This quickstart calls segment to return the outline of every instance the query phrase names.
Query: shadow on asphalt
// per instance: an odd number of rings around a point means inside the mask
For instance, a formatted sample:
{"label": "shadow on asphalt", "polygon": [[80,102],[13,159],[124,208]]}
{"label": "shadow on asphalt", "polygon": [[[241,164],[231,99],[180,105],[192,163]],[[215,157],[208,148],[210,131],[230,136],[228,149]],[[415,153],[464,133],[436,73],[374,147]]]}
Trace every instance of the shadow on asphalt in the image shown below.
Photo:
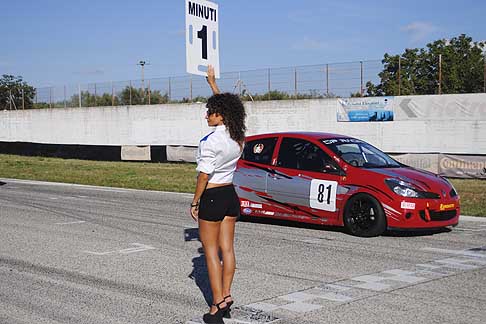
{"label": "shadow on asphalt", "polygon": [[6,183],[1,181],[0,182],[0,186],[6,185]]}
{"label": "shadow on asphalt", "polygon": [[261,218],[253,216],[250,217],[241,215],[239,221],[250,223],[254,223],[267,224],[288,227],[302,228],[315,230],[320,231],[324,230],[326,231],[346,233],[344,227],[335,226],[331,226],[312,224],[294,221],[284,220],[269,218]]}
{"label": "shadow on asphalt", "polygon": [[[200,290],[208,306],[212,304],[212,295],[205,256],[203,248],[199,246],[198,250],[199,256],[192,258],[193,267],[193,271],[187,276],[194,281]],[[198,228],[190,228],[188,229],[184,229],[184,239],[186,242],[191,241],[200,241]]]}
{"label": "shadow on asphalt", "polygon": [[428,229],[406,230],[398,230],[388,231],[383,234],[383,236],[394,237],[409,237],[424,236],[428,236],[445,233],[449,233],[453,230],[449,228],[438,228],[436,229]]}
{"label": "shadow on asphalt", "polygon": [[[313,224],[304,223],[293,221],[276,219],[268,218],[251,217],[245,216],[240,216],[239,220],[244,222],[253,223],[267,224],[287,227],[302,228],[320,231],[338,232],[350,235],[344,227],[336,226],[329,226]],[[381,236],[392,237],[405,237],[428,236],[445,233],[453,231],[449,228],[439,228],[437,229],[431,229],[399,230],[388,230]]]}

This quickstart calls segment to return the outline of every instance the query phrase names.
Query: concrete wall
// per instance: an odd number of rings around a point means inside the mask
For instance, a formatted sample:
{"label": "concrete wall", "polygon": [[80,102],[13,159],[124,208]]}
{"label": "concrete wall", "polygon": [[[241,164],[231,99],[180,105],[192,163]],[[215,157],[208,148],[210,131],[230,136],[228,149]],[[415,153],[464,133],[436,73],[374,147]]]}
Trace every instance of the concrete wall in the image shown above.
{"label": "concrete wall", "polygon": [[[317,131],[343,134],[361,138],[389,153],[428,153],[435,152],[465,154],[486,154],[486,94],[418,96],[394,97],[393,106],[395,120],[390,122],[337,122],[336,115],[339,103],[338,99],[300,100],[252,102],[246,103],[247,115],[248,135],[270,132],[291,131]],[[196,146],[200,138],[210,131],[204,118],[206,104],[169,104],[168,105],[132,106],[4,111],[0,111],[0,141],[9,142],[28,142],[58,144],[122,145],[177,145]]]}

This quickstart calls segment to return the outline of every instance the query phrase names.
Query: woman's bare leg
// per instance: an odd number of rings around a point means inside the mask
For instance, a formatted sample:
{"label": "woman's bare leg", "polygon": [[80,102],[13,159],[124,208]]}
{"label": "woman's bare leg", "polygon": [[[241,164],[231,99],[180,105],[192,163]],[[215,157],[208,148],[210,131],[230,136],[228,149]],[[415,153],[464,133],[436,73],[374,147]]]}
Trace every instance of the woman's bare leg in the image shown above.
{"label": "woman's bare leg", "polygon": [[[212,222],[199,219],[199,234],[203,247],[208,270],[209,279],[213,297],[213,304],[217,304],[223,300],[222,281],[222,268],[219,256],[219,245],[218,241],[220,232],[221,222]],[[217,311],[216,307],[212,306],[211,309],[211,314]],[[227,305],[223,304],[219,307],[224,307]]]}
{"label": "woman's bare leg", "polygon": [[[222,291],[223,297],[231,294],[231,286],[233,281],[236,265],[235,255],[234,248],[234,237],[235,229],[236,217],[232,217],[226,216],[221,223],[219,235],[219,247],[221,251],[223,259],[222,284]],[[233,299],[227,299],[226,301],[228,302]]]}

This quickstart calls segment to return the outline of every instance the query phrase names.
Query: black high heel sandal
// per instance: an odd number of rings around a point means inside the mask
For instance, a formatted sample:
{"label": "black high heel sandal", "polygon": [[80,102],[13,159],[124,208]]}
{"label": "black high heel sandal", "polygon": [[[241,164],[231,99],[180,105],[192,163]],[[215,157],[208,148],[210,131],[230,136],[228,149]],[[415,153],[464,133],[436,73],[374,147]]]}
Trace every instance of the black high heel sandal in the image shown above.
{"label": "black high heel sandal", "polygon": [[[234,301],[232,300],[228,302],[226,302],[227,305],[227,309],[225,313],[223,315],[224,318],[229,318],[227,319],[231,318],[231,312],[230,314],[231,309],[230,308],[234,303]],[[224,299],[226,301],[226,299],[232,297],[231,295],[227,295],[229,296],[225,296]]]}
{"label": "black high heel sandal", "polygon": [[224,300],[216,304],[212,304],[213,307],[214,305],[217,309],[216,313],[213,314],[209,313],[209,312],[203,315],[203,319],[204,323],[211,324],[224,324],[223,318],[224,314],[228,311],[228,306],[226,306],[222,308],[219,306],[223,303],[225,303],[225,300],[223,299]]}

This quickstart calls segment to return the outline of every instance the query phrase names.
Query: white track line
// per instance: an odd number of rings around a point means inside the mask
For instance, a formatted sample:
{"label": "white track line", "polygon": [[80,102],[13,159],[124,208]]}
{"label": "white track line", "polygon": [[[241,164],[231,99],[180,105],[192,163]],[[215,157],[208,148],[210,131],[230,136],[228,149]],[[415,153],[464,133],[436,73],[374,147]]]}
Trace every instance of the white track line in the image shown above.
{"label": "white track line", "polygon": [[192,194],[188,193],[184,193],[164,191],[148,190],[133,189],[112,187],[105,187],[88,185],[84,185],[67,183],[51,182],[39,181],[25,180],[4,178],[0,178],[1,181],[8,183],[14,183],[36,185],[61,186],[73,187],[100,191],[115,192],[148,192],[166,194],[172,194],[185,196],[192,197]]}

